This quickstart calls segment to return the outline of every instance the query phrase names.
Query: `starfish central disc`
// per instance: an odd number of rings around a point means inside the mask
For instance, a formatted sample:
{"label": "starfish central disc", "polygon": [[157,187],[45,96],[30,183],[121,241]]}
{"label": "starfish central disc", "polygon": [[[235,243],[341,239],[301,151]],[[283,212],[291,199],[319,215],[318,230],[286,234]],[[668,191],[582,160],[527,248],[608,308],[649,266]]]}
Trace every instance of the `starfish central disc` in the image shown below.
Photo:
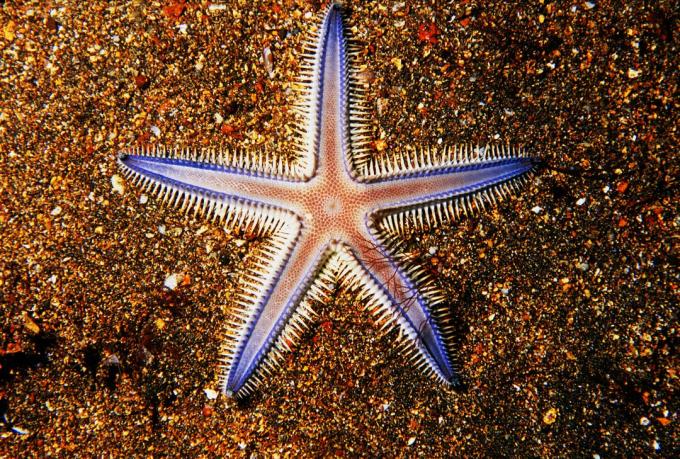
{"label": "starfish central disc", "polygon": [[343,210],[343,204],[341,199],[337,196],[330,196],[325,198],[324,199],[324,207],[325,215],[330,218],[336,217],[340,216]]}

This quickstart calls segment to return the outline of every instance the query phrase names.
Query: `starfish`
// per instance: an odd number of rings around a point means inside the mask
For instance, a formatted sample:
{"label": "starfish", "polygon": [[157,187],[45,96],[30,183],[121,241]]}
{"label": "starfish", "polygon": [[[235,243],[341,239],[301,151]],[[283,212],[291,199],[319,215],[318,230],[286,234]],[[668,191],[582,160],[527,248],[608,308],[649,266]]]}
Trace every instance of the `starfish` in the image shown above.
{"label": "starfish", "polygon": [[331,2],[325,9],[305,45],[299,86],[300,102],[295,106],[297,139],[295,155],[290,159],[266,150],[213,148],[194,150],[185,148],[131,147],[120,152],[118,162],[127,177],[176,207],[193,211],[226,228],[237,227],[268,239],[266,247],[256,252],[238,288],[235,310],[222,348],[220,386],[223,393],[240,397],[250,394],[280,363],[314,320],[314,300],[328,301],[332,288],[341,281],[373,317],[382,331],[396,330],[395,344],[409,362],[444,384],[459,384],[452,346],[450,313],[436,280],[422,265],[399,253],[408,231],[438,227],[481,209],[517,190],[532,172],[536,163],[519,148],[503,146],[412,147],[383,156],[373,154],[369,125],[371,115],[366,86],[352,66],[358,49],[349,43],[340,5]]}

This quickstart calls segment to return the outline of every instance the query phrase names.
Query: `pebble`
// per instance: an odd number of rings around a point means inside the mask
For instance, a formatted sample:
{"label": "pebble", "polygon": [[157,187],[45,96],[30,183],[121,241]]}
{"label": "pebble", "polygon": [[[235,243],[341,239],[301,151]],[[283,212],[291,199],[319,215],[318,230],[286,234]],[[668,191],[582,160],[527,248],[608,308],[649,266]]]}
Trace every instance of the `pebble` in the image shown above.
{"label": "pebble", "polygon": [[119,366],[120,364],[120,360],[117,355],[118,354],[111,354],[105,359],[104,359],[102,363],[106,366]]}
{"label": "pebble", "polygon": [[176,289],[178,285],[179,281],[183,276],[182,274],[174,273],[166,277],[166,278],[163,285],[168,289],[172,291]]}
{"label": "pebble", "polygon": [[274,77],[274,73],[273,56],[270,47],[266,46],[263,50],[263,61],[265,69],[267,72],[270,79]]}
{"label": "pebble", "polygon": [[24,323],[24,327],[31,333],[35,335],[39,333],[40,332],[40,328],[37,324],[28,314],[24,313],[23,315]]}
{"label": "pebble", "polygon": [[4,33],[4,38],[9,42],[13,41],[16,36],[15,29],[16,29],[16,25],[14,21],[10,21],[5,24],[5,26],[3,31]]}
{"label": "pebble", "polygon": [[209,12],[219,11],[223,11],[226,10],[227,6],[226,4],[222,4],[211,3],[208,7]]}
{"label": "pebble", "polygon": [[558,410],[554,408],[551,408],[545,412],[543,416],[543,422],[547,425],[552,425],[556,421],[558,413]]}
{"label": "pebble", "polygon": [[138,89],[146,89],[149,84],[149,78],[141,74],[134,77],[134,81],[135,85]]}
{"label": "pebble", "polygon": [[53,216],[57,216],[61,214],[62,210],[63,209],[59,206],[57,206],[49,213]]}
{"label": "pebble", "polygon": [[578,199],[576,203],[578,206],[582,206],[586,201],[586,198],[582,197],[583,198]]}
{"label": "pebble", "polygon": [[214,390],[209,388],[206,388],[203,390],[206,396],[209,400],[213,400],[217,398],[218,397],[218,393]]}
{"label": "pebble", "polygon": [[111,178],[111,182],[113,190],[113,191],[123,195],[125,191],[125,186],[123,178],[119,175],[118,174],[114,174]]}
{"label": "pebble", "polygon": [[538,214],[542,212],[543,210],[543,208],[539,206],[535,206],[530,210],[536,214]]}

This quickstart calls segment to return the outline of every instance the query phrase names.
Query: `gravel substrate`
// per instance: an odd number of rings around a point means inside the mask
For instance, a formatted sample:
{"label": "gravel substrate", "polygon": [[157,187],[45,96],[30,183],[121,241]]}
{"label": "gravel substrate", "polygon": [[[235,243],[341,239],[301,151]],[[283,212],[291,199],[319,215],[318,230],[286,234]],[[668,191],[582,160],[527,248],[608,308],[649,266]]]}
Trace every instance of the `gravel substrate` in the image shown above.
{"label": "gravel substrate", "polygon": [[[451,226],[410,235],[409,250],[436,274],[458,318],[458,358],[463,387],[456,391],[439,386],[403,362],[350,293],[339,288],[333,303],[316,305],[321,317],[278,373],[246,402],[215,395],[219,347],[234,290],[250,252],[266,242],[189,217],[137,189],[117,175],[116,151],[129,145],[250,145],[290,152],[292,89],[303,39],[323,5],[317,1],[231,1],[220,4],[166,1],[20,2],[0,0],[0,457],[83,456],[266,456],[574,456],[579,457],[678,456],[678,111],[678,9],[673,1],[614,2],[346,1],[347,15],[371,89],[376,155],[411,144],[512,142],[522,144],[546,163],[517,198]],[[269,73],[261,57],[268,46],[274,65]]]}

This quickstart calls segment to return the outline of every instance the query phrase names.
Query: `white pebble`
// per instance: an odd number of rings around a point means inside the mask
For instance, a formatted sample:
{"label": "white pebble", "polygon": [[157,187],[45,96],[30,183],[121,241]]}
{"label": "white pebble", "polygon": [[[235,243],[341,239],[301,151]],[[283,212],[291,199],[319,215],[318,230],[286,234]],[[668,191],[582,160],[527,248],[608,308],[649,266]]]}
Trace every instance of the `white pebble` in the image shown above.
{"label": "white pebble", "polygon": [[583,198],[578,199],[576,203],[578,206],[582,206],[586,201],[586,199],[582,197]]}
{"label": "white pebble", "polygon": [[416,437],[410,437],[407,443],[408,446],[412,446],[415,442],[416,441]]}
{"label": "white pebble", "polygon": [[115,174],[111,177],[111,181],[112,187],[114,192],[118,192],[119,194],[123,195],[125,191],[125,186],[123,178],[117,174]]}
{"label": "white pebble", "polygon": [[181,274],[174,273],[165,278],[164,285],[167,289],[171,290],[175,290],[178,284]]}
{"label": "white pebble", "polygon": [[51,215],[53,216],[57,216],[62,213],[62,209],[60,206],[56,206],[51,212]]}
{"label": "white pebble", "polygon": [[217,398],[218,394],[215,390],[209,388],[205,388],[204,391],[204,392],[206,396],[209,400],[213,400]]}
{"label": "white pebble", "polygon": [[156,137],[160,137],[161,133],[160,129],[157,126],[153,125],[150,129],[152,134]]}
{"label": "white pebble", "polygon": [[270,79],[274,77],[274,65],[273,56],[270,47],[266,46],[263,50],[263,63],[266,70]]}
{"label": "white pebble", "polygon": [[148,196],[146,194],[142,194],[140,197],[139,202],[141,205],[146,204],[148,201]]}
{"label": "white pebble", "polygon": [[636,70],[632,68],[629,68],[627,74],[628,78],[631,79],[637,78],[641,73],[641,71]]}
{"label": "white pebble", "polygon": [[543,210],[543,208],[539,206],[535,206],[530,210],[536,214],[538,214],[542,212]]}

